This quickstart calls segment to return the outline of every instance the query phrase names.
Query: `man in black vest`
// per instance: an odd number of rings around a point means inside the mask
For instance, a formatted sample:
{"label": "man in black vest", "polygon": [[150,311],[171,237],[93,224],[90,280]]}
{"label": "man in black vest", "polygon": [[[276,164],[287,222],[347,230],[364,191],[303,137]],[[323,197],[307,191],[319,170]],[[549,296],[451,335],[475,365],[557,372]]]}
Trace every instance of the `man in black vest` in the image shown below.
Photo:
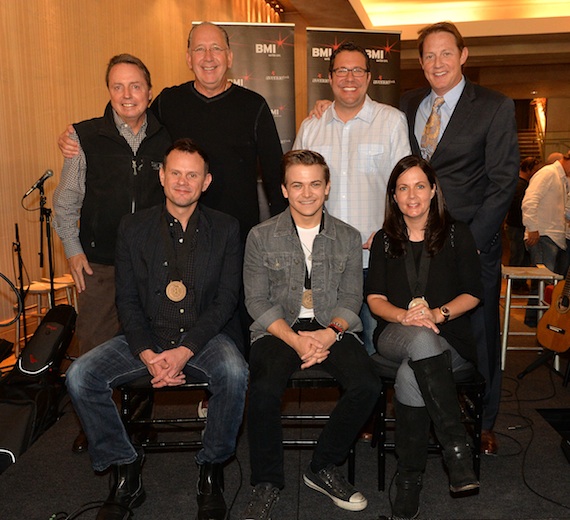
{"label": "man in black vest", "polygon": [[[76,330],[81,354],[113,337],[119,329],[115,300],[114,264],[117,229],[122,216],[161,203],[165,198],[159,181],[158,172],[164,153],[171,141],[169,134],[147,108],[152,97],[150,73],[142,61],[128,54],[113,56],[107,67],[106,81],[110,97],[103,116],[75,124],[73,138],[79,143],[80,153],[73,158],[65,159],[60,182],[54,194],[55,229],[63,243],[70,270],[79,294],[79,311]],[[73,443],[73,451],[80,452],[86,451],[86,440],[82,431]]]}

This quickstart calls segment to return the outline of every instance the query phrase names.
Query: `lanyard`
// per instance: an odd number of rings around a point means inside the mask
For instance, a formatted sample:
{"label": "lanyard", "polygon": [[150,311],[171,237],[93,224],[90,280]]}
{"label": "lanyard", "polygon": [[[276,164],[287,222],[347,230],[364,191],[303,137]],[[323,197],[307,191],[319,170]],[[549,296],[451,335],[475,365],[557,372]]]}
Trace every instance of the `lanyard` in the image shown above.
{"label": "lanyard", "polygon": [[418,269],[416,269],[411,243],[408,239],[406,247],[405,265],[412,298],[420,297],[424,296],[429,271],[430,259],[423,245]]}
{"label": "lanyard", "polygon": [[[311,284],[312,268],[310,273],[305,260],[305,274],[304,287],[307,291],[311,289]],[[301,249],[303,249],[303,244],[300,237],[294,220],[292,216],[291,216],[293,227],[301,244]],[[323,211],[318,233],[316,234],[320,234],[324,227],[324,221],[325,215],[324,211]],[[313,248],[312,247],[310,253],[312,256],[312,251],[315,245],[313,240]],[[315,237],[316,240],[316,235]]]}

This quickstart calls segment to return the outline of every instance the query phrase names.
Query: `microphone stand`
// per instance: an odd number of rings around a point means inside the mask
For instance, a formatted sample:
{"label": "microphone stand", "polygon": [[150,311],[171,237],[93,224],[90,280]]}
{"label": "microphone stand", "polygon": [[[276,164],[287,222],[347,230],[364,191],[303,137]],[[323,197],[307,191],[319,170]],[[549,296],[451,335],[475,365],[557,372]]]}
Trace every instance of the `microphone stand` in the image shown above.
{"label": "microphone stand", "polygon": [[55,306],[54,274],[52,249],[51,226],[51,209],[45,207],[46,201],[43,182],[38,187],[40,194],[40,250],[39,254],[40,258],[40,268],[43,268],[44,264],[43,243],[43,229],[44,221],[45,219],[48,255],[48,263],[50,286],[50,295],[49,300],[52,307]]}
{"label": "microphone stand", "polygon": [[[23,267],[23,263],[19,235],[19,230],[17,222],[15,225],[15,240],[16,240],[13,244],[14,251],[16,252],[18,261],[18,270],[19,290],[22,306],[21,315],[23,324],[23,328],[24,348],[28,343],[27,335],[26,310],[25,301],[26,292],[24,288]],[[20,327],[19,320],[15,326]],[[19,352],[19,344],[17,347]]]}

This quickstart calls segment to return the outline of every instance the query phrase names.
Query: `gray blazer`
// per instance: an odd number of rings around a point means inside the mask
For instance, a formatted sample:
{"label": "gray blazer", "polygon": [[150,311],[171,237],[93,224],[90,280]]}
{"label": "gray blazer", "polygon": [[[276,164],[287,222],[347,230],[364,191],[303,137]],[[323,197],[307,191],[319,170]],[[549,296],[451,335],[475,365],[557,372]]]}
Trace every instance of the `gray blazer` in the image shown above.
{"label": "gray blazer", "polygon": [[[250,328],[252,342],[267,333],[267,328],[278,319],[283,319],[292,326],[300,313],[305,274],[305,257],[288,207],[284,212],[254,227],[249,233],[246,244],[243,275],[246,307],[254,321]],[[325,328],[334,316],[347,320],[350,332],[358,332],[363,329],[358,315],[363,301],[363,282],[362,249],[360,233],[354,228],[330,215],[324,210],[324,227],[315,239],[312,252],[312,272],[311,279],[315,316],[318,322]]]}

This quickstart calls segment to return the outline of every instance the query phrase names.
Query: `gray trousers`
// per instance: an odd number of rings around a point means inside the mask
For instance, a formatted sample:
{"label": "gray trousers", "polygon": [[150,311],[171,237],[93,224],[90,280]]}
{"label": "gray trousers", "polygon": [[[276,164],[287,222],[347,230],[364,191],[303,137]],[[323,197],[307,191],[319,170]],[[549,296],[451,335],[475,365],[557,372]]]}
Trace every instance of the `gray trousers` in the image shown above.
{"label": "gray trousers", "polygon": [[379,336],[377,344],[377,349],[382,359],[381,364],[387,367],[392,367],[396,372],[394,389],[396,398],[402,404],[413,407],[424,407],[425,403],[414,372],[408,363],[409,360],[416,361],[440,355],[446,350],[451,351],[452,368],[453,372],[469,369],[473,364],[460,356],[454,348],[442,337],[427,327],[407,326],[397,323],[389,323]]}

